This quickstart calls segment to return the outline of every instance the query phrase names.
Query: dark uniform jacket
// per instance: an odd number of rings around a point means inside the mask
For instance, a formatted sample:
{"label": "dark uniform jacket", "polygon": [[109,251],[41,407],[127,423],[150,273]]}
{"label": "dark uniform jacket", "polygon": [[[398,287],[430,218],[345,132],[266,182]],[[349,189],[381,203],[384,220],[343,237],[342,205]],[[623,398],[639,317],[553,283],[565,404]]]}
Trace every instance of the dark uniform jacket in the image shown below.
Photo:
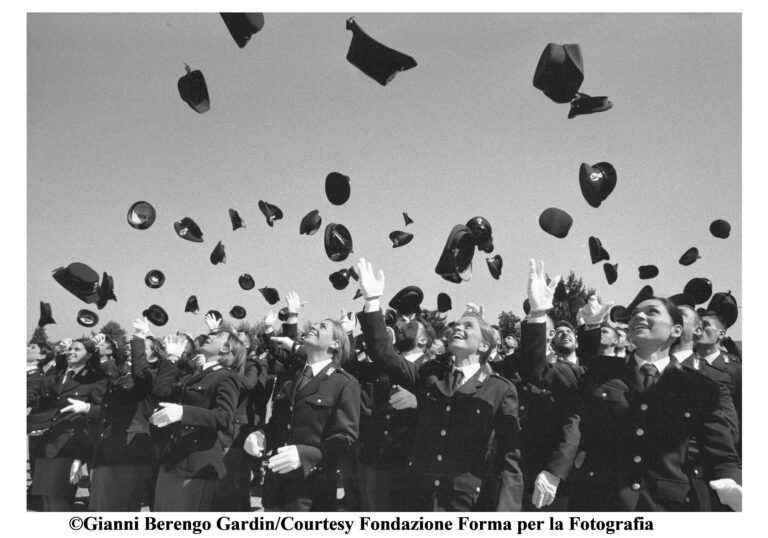
{"label": "dark uniform jacket", "polygon": [[372,359],[383,364],[392,379],[416,387],[418,406],[416,434],[409,464],[409,478],[413,507],[418,510],[446,510],[465,511],[477,509],[483,482],[499,484],[494,506],[498,511],[520,511],[523,485],[520,467],[520,431],[517,396],[514,385],[484,365],[456,391],[452,391],[452,356],[446,354],[418,366],[407,361],[395,351],[388,336],[382,313],[377,311],[359,313],[368,352]]}
{"label": "dark uniform jacket", "polygon": [[32,399],[35,403],[32,412],[37,408],[57,407],[61,409],[69,405],[69,398],[83,401],[92,404],[87,414],[66,414],[51,427],[45,431],[36,446],[36,456],[51,458],[57,457],[78,459],[84,462],[88,462],[92,452],[92,423],[100,415],[100,405],[106,386],[106,381],[103,375],[87,364],[82,370],[71,378],[67,374],[65,382],[66,369],[54,375],[44,375]]}
{"label": "dark uniform jacket", "polygon": [[624,362],[614,358],[594,361],[588,369],[566,370],[558,363],[546,364],[544,324],[528,324],[523,330],[523,348],[527,359],[533,361],[540,380],[557,391],[578,391],[581,402],[582,447],[586,454],[583,466],[584,478],[578,491],[573,492],[571,509],[592,511],[677,510],[684,508],[690,487],[684,468],[689,444],[693,435],[697,438],[704,459],[712,470],[714,478],[731,478],[741,483],[741,465],[732,440],[729,426],[719,402],[719,390],[716,383],[695,372],[684,370],[673,357],[650,390],[643,390],[642,377],[632,355]]}
{"label": "dark uniform jacket", "polygon": [[233,440],[228,445],[242,448],[245,439],[259,425],[263,415],[261,408],[266,406],[266,401],[263,401],[267,375],[266,364],[255,357],[249,357],[246,361],[243,374],[236,374],[238,385],[238,401],[230,434]]}
{"label": "dark uniform jacket", "polygon": [[292,379],[286,381],[274,398],[272,416],[265,429],[266,441],[265,457],[269,457],[281,446],[296,445],[301,463],[299,468],[284,474],[268,473],[265,479],[263,501],[264,507],[277,507],[289,510],[334,510],[337,465],[339,459],[352,445],[359,435],[360,390],[357,379],[331,363],[310,379],[297,391],[297,384],[302,378],[302,370],[297,371]]}
{"label": "dark uniform jacket", "polygon": [[[182,477],[216,479],[225,476],[226,472],[223,460],[225,444],[230,437],[238,395],[238,381],[235,373],[217,364],[202,371],[188,375],[177,382],[178,370],[175,365],[166,359],[160,359],[157,371],[153,377],[153,395],[157,401],[166,401],[183,405],[182,421],[160,428],[152,427],[152,435],[157,436],[163,441],[159,457],[160,464],[169,472]],[[135,354],[132,366],[134,372],[144,372],[144,376],[149,376],[145,353]]]}

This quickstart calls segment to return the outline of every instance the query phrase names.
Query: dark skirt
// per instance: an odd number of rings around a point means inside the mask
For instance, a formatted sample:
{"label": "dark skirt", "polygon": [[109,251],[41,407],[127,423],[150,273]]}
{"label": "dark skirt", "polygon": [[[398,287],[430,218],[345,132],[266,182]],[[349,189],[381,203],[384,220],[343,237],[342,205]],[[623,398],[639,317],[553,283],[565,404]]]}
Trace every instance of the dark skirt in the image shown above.
{"label": "dark skirt", "polygon": [[70,484],[69,477],[73,458],[36,458],[34,467],[33,482],[29,493],[33,495],[51,496],[58,497],[74,497],[76,490],[76,485]]}
{"label": "dark skirt", "polygon": [[212,503],[218,480],[214,479],[180,477],[172,473],[160,468],[157,479],[154,503],[154,512],[203,512],[212,511]]}
{"label": "dark skirt", "polygon": [[153,478],[152,465],[143,463],[124,463],[126,464],[100,465],[92,470],[90,480],[90,494],[89,507],[90,511],[106,512],[121,511],[136,512],[140,511],[147,487],[147,482]]}

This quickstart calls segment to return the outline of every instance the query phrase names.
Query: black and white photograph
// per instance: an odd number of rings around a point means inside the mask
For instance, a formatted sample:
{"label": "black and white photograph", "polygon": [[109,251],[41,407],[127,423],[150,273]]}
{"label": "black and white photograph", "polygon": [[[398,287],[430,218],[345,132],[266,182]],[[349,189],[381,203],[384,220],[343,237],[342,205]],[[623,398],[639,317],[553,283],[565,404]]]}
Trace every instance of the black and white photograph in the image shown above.
{"label": "black and white photograph", "polygon": [[[16,175],[26,175],[25,225],[26,257],[26,314],[27,374],[26,512],[132,513],[174,512],[216,521],[216,514],[244,520],[266,512],[358,513],[379,521],[373,531],[432,512],[474,512],[472,518],[504,521],[519,533],[516,521],[562,519],[566,528],[532,527],[529,531],[654,531],[654,512],[718,512],[716,528],[737,517],[757,478],[742,493],[742,471],[754,472],[754,420],[744,429],[742,418],[742,351],[745,297],[744,172],[743,12],[506,12],[450,5],[444,12],[336,8],[322,12],[265,7],[246,13],[199,5],[172,12],[25,11],[24,18],[26,107],[14,101],[27,131],[16,144],[27,159]],[[603,527],[585,527],[565,517],[603,513]],[[674,522],[702,526],[695,514],[680,514]]]}

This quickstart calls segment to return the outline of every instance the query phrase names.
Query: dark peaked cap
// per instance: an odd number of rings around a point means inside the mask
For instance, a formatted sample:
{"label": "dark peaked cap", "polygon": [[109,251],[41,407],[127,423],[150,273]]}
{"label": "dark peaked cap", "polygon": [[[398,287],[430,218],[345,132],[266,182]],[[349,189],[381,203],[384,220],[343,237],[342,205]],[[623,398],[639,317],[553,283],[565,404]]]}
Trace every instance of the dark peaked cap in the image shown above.
{"label": "dark peaked cap", "polygon": [[392,80],[398,72],[410,69],[417,65],[416,61],[411,57],[386,46],[369,37],[351,17],[346,22],[346,29],[352,31],[353,35],[347,54],[347,60],[367,75],[375,80],[380,84],[384,86]]}
{"label": "dark peaked cap", "polygon": [[94,327],[99,321],[99,316],[95,313],[87,309],[83,309],[78,312],[77,317],[77,321],[81,326],[88,327]]}
{"label": "dark peaked cap", "polygon": [[199,311],[199,307],[198,302],[196,295],[191,295],[188,299],[185,306],[185,312],[190,312],[196,315]]}
{"label": "dark peaked cap", "polygon": [[557,103],[568,103],[574,98],[584,79],[582,57],[580,48],[578,44],[569,44],[561,45],[550,43],[545,48],[541,55],[534,74],[533,86],[542,91],[551,99]]}
{"label": "dark peaked cap", "polygon": [[73,262],[65,268],[61,267],[53,271],[53,278],[66,289],[74,295],[85,302],[90,304],[95,303],[101,298],[98,273],[86,264],[79,262]]}
{"label": "dark peaked cap", "polygon": [[610,260],[610,257],[606,250],[603,247],[600,240],[596,237],[590,235],[588,242],[591,260],[592,264],[598,263],[600,261],[606,260]]}
{"label": "dark peaked cap", "polygon": [[190,67],[185,64],[186,74],[179,79],[177,84],[179,93],[182,99],[195,111],[201,114],[207,112],[210,108],[210,100],[204,76],[200,70],[192,71]]}
{"label": "dark peaked cap", "polygon": [[226,257],[225,248],[222,242],[220,240],[210,255],[210,259],[211,263],[215,265],[221,263],[226,263]]}
{"label": "dark peaked cap", "polygon": [[558,238],[566,238],[573,223],[572,217],[566,212],[558,208],[551,207],[543,211],[539,218],[539,225],[544,231]]}
{"label": "dark peaked cap", "polygon": [[450,296],[447,294],[442,292],[437,295],[437,308],[440,313],[444,313],[452,309],[452,302]]}
{"label": "dark peaked cap", "polygon": [[472,260],[475,249],[475,241],[473,235],[468,227],[464,225],[456,225],[450,232],[442,253],[435,268],[435,272],[443,278],[451,282],[458,283],[469,280],[472,274]]}
{"label": "dark peaked cap", "polygon": [[50,304],[46,302],[40,301],[40,315],[38,323],[38,327],[42,327],[48,324],[54,324],[56,323],[52,316],[52,312]]}
{"label": "dark peaked cap", "polygon": [[259,289],[259,290],[265,299],[270,305],[274,305],[280,300],[278,291],[274,288],[268,287],[264,287]]}
{"label": "dark peaked cap", "polygon": [[245,223],[236,210],[229,208],[229,214],[233,230],[234,231],[240,228],[244,228],[246,227]]}
{"label": "dark peaked cap", "polygon": [[264,25],[264,17],[263,13],[220,13],[223,20],[232,37],[239,48],[244,48],[252,36],[260,31]]}

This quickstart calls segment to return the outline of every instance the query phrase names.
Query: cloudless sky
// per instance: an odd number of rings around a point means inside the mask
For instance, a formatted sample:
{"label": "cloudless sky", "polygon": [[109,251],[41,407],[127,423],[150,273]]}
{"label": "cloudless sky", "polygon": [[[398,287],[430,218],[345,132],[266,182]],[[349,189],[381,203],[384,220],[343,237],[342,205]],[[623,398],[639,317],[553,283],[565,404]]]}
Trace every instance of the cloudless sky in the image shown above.
{"label": "cloudless sky", "polygon": [[[301,317],[314,320],[362,308],[363,299],[352,301],[356,283],[339,292],[332,287],[327,276],[365,256],[386,273],[385,302],[402,287],[413,284],[425,291],[424,307],[435,308],[438,291],[453,297],[453,320],[468,301],[482,303],[492,319],[503,309],[522,314],[529,257],[544,259],[549,274],[575,272],[604,299],[626,305],[645,283],[663,295],[678,293],[692,277],[709,277],[716,291],[731,290],[742,305],[741,18],[739,14],[383,14],[342,12],[313,14],[266,13],[264,29],[239,50],[217,13],[87,14],[29,14],[27,22],[27,330],[31,335],[39,316],[39,300],[50,301],[57,324],[46,326],[52,340],[91,332],[76,324],[76,312],[86,306],[51,278],[52,270],[79,260],[114,277],[117,300],[98,312],[101,323],[114,319],[130,331],[131,323],[152,302],[164,306],[171,320],[155,334],[179,330],[203,332],[202,313],[213,307],[226,314],[234,304],[243,306],[253,322],[271,308],[257,290],[240,290],[237,277],[245,272],[284,295],[292,289],[308,302]],[[611,111],[567,119],[568,105],[557,105],[531,84],[541,50],[550,42],[580,44],[584,60],[583,93],[608,96],[615,104]],[[493,226],[494,253],[475,253],[472,280],[456,285],[433,272],[451,227],[475,216],[485,216]],[[351,35],[344,22],[351,15],[372,38],[414,57],[419,64],[382,87],[345,60]],[[617,187],[597,210],[582,198],[577,178],[580,163],[612,162],[618,172]],[[186,63],[204,73],[211,99],[211,111],[198,115],[180,99],[176,85]],[[324,254],[322,230],[330,222],[344,223],[353,235],[354,253],[344,262],[334,263]],[[575,219],[568,237],[560,240],[541,231],[537,218],[546,207],[561,207]],[[586,239],[597,235],[618,266],[619,280],[609,287],[600,264],[591,265]],[[333,207],[324,195],[324,180],[331,170],[350,176],[351,196],[347,204]],[[143,232],[127,226],[126,211],[136,200],[147,200],[158,210],[155,224]],[[204,230],[202,245],[178,238],[172,224],[188,215]],[[321,232],[309,237],[298,234],[300,219],[313,208],[324,218]],[[270,229],[258,208],[259,199],[278,205],[286,216]],[[732,223],[731,237],[723,241],[710,235],[709,224],[720,217]],[[165,272],[166,284],[156,291],[144,286],[144,275],[152,268]],[[505,260],[500,281],[491,278],[484,259],[499,253]],[[412,243],[393,250],[388,235],[396,229],[414,233]],[[212,266],[208,257],[219,239],[226,245],[227,264]],[[703,258],[687,268],[678,264],[679,255],[695,245]],[[645,282],[638,278],[638,265],[657,264],[661,275]],[[232,232],[227,209],[236,208],[248,226]],[[202,311],[198,316],[183,312],[188,295],[197,294]],[[741,316],[729,334],[741,339]],[[415,221],[404,228],[403,210]]]}

